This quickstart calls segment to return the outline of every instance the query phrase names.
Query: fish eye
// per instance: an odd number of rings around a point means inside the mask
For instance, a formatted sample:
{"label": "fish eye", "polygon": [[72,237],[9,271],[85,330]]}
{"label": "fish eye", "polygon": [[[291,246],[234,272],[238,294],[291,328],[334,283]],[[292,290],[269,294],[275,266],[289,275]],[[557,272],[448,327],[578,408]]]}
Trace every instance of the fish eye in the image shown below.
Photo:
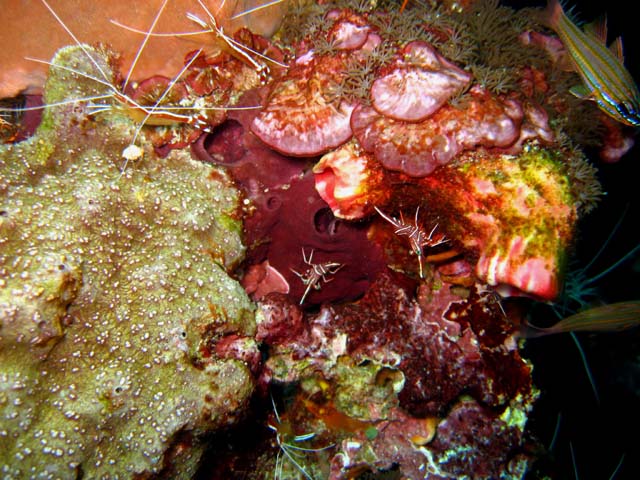
{"label": "fish eye", "polygon": [[636,125],[640,124],[640,116],[638,112],[634,107],[635,106],[625,103],[617,103],[615,106],[616,111],[624,118],[632,124]]}

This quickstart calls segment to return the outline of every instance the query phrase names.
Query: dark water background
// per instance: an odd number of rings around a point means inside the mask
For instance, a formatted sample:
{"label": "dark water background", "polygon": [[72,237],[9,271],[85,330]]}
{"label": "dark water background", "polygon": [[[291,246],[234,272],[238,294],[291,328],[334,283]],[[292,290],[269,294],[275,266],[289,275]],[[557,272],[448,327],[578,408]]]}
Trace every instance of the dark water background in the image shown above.
{"label": "dark water background", "polygon": [[[548,462],[541,462],[540,468],[533,471],[528,478],[541,478],[544,472],[554,479],[609,479],[624,454],[624,460],[614,479],[640,479],[640,327],[622,333],[576,334],[586,355],[600,398],[597,402],[575,343],[568,333],[529,340],[524,354],[534,361],[534,379],[542,394],[531,417],[530,427],[542,444],[549,446],[560,415],[556,441]],[[596,210],[581,222],[576,255],[577,265],[586,266],[606,241],[616,223],[624,215],[622,224],[603,252],[588,270],[592,276],[606,269],[640,243],[640,137],[636,145],[618,164],[605,164],[599,161],[596,152],[588,152],[589,158],[599,167],[601,183],[607,193]],[[619,34],[623,37],[625,64],[636,81],[640,83],[640,16],[633,13],[636,2],[612,0],[607,2],[583,1],[562,2],[570,6],[575,5],[575,12],[580,20],[589,22],[606,12],[609,26],[608,42],[613,41]],[[636,254],[597,282],[600,297],[605,303],[640,299],[640,255]],[[518,8],[525,6],[540,6],[542,2],[511,1],[502,3]],[[538,315],[553,315],[542,308]]]}

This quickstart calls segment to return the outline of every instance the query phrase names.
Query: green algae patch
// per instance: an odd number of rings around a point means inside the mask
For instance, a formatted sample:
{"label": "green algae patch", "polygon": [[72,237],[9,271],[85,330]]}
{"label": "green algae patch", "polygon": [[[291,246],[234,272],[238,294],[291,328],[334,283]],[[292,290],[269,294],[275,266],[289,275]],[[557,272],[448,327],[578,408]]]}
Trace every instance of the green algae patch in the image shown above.
{"label": "green algae patch", "polygon": [[[257,353],[253,307],[243,289],[228,273],[244,256],[238,217],[240,195],[224,172],[193,160],[187,152],[174,152],[164,159],[157,158],[143,137],[136,140],[144,154],[123,171],[122,150],[130,143],[136,126],[117,113],[108,112],[92,117],[85,101],[52,108],[34,137],[20,144],[0,147],[0,464],[5,478],[138,478],[170,471],[172,478],[189,478],[197,467],[204,448],[203,435],[234,423],[243,412],[255,385],[245,359]],[[54,66],[46,95],[51,102],[94,95],[108,87]],[[77,48],[66,49],[54,62],[78,69],[89,68],[84,52]],[[96,61],[108,71],[109,60],[92,49]]]}
{"label": "green algae patch", "polygon": [[583,208],[587,207],[588,199],[576,192],[573,179],[576,172],[576,162],[570,154],[536,145],[526,145],[519,155],[510,155],[482,149],[461,154],[455,162],[440,169],[421,181],[427,204],[437,214],[449,237],[457,240],[457,246],[476,260],[476,276],[492,286],[507,286],[545,300],[554,299],[560,290],[568,251],[573,241],[576,223]]}

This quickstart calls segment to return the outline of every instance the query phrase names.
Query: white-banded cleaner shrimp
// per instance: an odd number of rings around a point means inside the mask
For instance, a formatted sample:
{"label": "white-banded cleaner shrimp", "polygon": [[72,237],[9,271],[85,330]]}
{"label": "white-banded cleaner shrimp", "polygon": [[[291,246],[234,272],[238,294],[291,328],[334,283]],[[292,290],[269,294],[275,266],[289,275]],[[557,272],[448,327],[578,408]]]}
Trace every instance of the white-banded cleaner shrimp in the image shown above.
{"label": "white-banded cleaner shrimp", "polygon": [[[218,20],[222,12],[233,12],[237,10],[238,1],[229,1],[224,0],[214,12],[201,0],[196,0],[205,18],[191,12],[186,12],[186,18],[202,28],[201,30],[169,33],[153,33],[135,28],[115,20],[112,23],[128,31],[144,35],[148,37],[188,37],[199,36],[207,47],[203,47],[207,55],[212,56],[221,52],[226,53],[245,63],[252,68],[259,74],[262,81],[266,80],[270,65],[275,65],[282,68],[287,68],[287,65],[252,46],[254,35],[264,34],[269,37],[277,28],[282,18],[283,10],[278,10],[273,14],[267,17],[257,17],[262,11],[285,5],[288,0],[272,0],[266,3],[259,3],[254,0],[246,0],[243,4],[248,4],[248,8],[229,17],[231,23],[249,16],[249,20],[232,27],[231,29],[239,27],[238,32],[248,28],[250,39],[245,35],[245,40],[239,40],[233,35],[227,34],[225,26]],[[257,32],[253,29],[252,25],[256,25]],[[213,48],[214,52],[209,52],[208,48]]]}
{"label": "white-banded cleaner shrimp", "polygon": [[312,474],[305,466],[306,460],[306,455],[325,451],[334,447],[335,445],[331,444],[318,448],[310,447],[307,442],[312,441],[316,436],[316,432],[310,432],[302,434],[295,434],[293,425],[278,412],[275,401],[271,394],[271,400],[273,411],[273,421],[267,422],[267,427],[275,433],[275,442],[278,448],[274,472],[274,478],[277,480],[286,477],[283,474],[285,470],[285,463],[288,463],[296,473],[308,480],[315,480]]}
{"label": "white-banded cleaner shrimp", "polygon": [[[214,127],[226,119],[226,110],[237,109],[255,109],[261,106],[237,107],[233,105],[239,95],[224,91],[237,87],[214,73],[212,81],[209,77],[210,91],[193,95],[194,90],[201,90],[201,85],[193,85],[198,81],[195,75],[188,70],[198,62],[202,63],[201,55],[202,49],[192,52],[182,69],[171,79],[165,77],[153,78],[152,86],[145,89],[142,95],[137,95],[140,85],[131,82],[134,69],[158,22],[169,1],[164,0],[157,11],[149,28],[143,31],[144,35],[134,59],[121,86],[117,80],[119,76],[104,60],[100,60],[94,50],[81,42],[46,0],[40,1],[83,52],[91,67],[85,68],[63,66],[43,60],[30,58],[32,62],[44,63],[55,69],[95,82],[96,87],[96,95],[69,98],[58,102],[48,103],[36,109],[42,109],[59,105],[84,104],[87,115],[95,115],[116,110],[124,113],[134,121],[137,126],[130,143],[123,151],[124,162],[121,168],[121,176],[130,161],[139,158],[142,154],[142,149],[136,145],[136,141],[144,125],[163,126],[185,125],[190,126],[199,131]],[[224,85],[216,86],[216,80],[221,80]],[[231,72],[228,76],[238,76]]]}

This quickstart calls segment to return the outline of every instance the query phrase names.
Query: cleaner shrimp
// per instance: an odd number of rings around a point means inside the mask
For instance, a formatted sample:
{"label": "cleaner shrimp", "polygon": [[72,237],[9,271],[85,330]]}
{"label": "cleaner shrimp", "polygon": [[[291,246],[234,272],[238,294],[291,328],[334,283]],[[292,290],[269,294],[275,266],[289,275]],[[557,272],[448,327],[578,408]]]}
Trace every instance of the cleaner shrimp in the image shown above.
{"label": "cleaner shrimp", "polygon": [[[176,93],[177,86],[182,86],[182,78],[203,54],[204,48],[200,48],[191,54],[181,70],[160,90],[155,92],[151,102],[142,102],[136,99],[129,92],[136,87],[131,80],[136,65],[151,36],[170,35],[177,37],[192,34],[214,33],[220,38],[239,56],[262,76],[265,69],[264,65],[252,59],[259,58],[261,54],[232,39],[218,25],[214,16],[201,1],[198,1],[207,14],[209,22],[204,22],[194,15],[187,14],[188,18],[202,26],[208,25],[206,29],[198,32],[163,34],[155,34],[154,30],[169,0],[163,0],[149,28],[138,32],[143,34],[143,38],[124,80],[121,86],[116,85],[114,75],[106,64],[97,57],[94,49],[83,43],[66,24],[47,0],[40,1],[81,50],[91,66],[90,71],[68,67],[40,59],[26,57],[31,61],[45,64],[52,68],[70,73],[89,80],[104,88],[97,95],[68,99],[39,106],[23,108],[19,111],[37,110],[72,104],[85,104],[89,116],[109,111],[117,110],[123,112],[133,120],[137,125],[130,142],[122,151],[123,162],[118,179],[123,175],[129,162],[141,158],[143,154],[142,148],[137,144],[137,140],[144,126],[171,126],[181,124],[189,125],[200,131],[207,130],[221,122],[225,112],[229,110],[260,109],[261,105],[251,106],[235,106],[224,103],[219,104],[203,101],[203,97],[189,98]],[[217,122],[211,125],[209,118],[209,111],[219,112],[223,115],[215,115]],[[4,116],[13,113],[15,109],[0,107],[0,113]],[[180,97],[174,102],[168,101],[175,96]],[[110,21],[117,25],[122,25],[114,20]],[[217,97],[229,98],[223,94]]]}
{"label": "cleaner shrimp", "polygon": [[[153,33],[131,27],[115,20],[110,20],[114,25],[135,33],[153,37],[162,37],[166,36],[183,37],[213,34],[213,42],[219,49],[253,68],[264,83],[269,73],[269,65],[274,65],[286,69],[287,65],[269,56],[225,33],[225,29],[215,17],[225,6],[226,0],[221,3],[214,15],[202,0],[196,0],[206,15],[206,19],[202,19],[198,15],[189,12],[185,15],[189,20],[200,26],[203,30],[171,33]],[[229,18],[231,20],[237,20],[247,15],[251,15],[264,9],[272,7],[286,2],[288,0],[273,0],[266,3],[252,7]],[[261,30],[269,31],[274,29],[262,26]]]}

